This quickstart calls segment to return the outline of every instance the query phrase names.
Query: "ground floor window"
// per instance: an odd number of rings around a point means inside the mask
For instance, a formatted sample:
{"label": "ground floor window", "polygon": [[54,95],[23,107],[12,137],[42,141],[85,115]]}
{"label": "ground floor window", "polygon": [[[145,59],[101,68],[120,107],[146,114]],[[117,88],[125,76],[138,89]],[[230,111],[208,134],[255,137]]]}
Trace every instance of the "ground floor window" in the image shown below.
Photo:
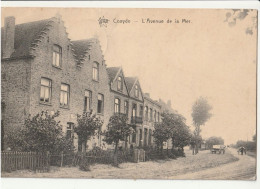
{"label": "ground floor window", "polygon": [[68,122],[67,125],[67,130],[66,135],[67,139],[73,139],[73,133],[74,135],[73,131],[74,127],[74,123]]}

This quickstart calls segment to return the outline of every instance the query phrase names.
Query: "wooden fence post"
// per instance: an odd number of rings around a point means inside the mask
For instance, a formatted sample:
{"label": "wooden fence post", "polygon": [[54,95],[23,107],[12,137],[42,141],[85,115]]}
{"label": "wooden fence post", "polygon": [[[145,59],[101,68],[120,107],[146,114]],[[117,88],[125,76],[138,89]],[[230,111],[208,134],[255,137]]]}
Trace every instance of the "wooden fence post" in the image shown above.
{"label": "wooden fence post", "polygon": [[63,150],[61,153],[61,166],[60,164],[61,168],[63,164]]}

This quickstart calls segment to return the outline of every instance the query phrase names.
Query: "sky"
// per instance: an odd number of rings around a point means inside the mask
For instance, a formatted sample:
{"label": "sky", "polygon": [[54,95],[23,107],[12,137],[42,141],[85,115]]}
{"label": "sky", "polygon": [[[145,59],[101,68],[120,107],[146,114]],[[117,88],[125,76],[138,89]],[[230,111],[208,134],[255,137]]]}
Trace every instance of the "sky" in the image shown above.
{"label": "sky", "polygon": [[[73,40],[85,39],[95,37],[99,39],[106,63],[109,67],[114,66],[122,66],[125,76],[138,76],[143,92],[149,93],[154,100],[163,99],[164,101],[171,100],[173,109],[175,109],[187,119],[187,124],[193,129],[191,113],[193,103],[201,96],[207,98],[209,103],[213,108],[211,112],[213,116],[202,128],[202,137],[205,139],[211,136],[219,136],[223,138],[226,144],[234,143],[238,140],[252,140],[252,136],[256,133],[256,74],[257,32],[255,26],[256,11],[234,11],[226,9],[119,9],[82,8],[2,8],[2,27],[5,16],[15,16],[17,24],[49,18],[54,16],[58,13],[61,15],[67,30],[69,38]],[[109,19],[108,23],[100,26],[99,18]],[[164,23],[148,23],[152,20],[164,20]],[[173,23],[166,23],[169,18]],[[122,20],[126,21],[131,23],[122,23]]]}

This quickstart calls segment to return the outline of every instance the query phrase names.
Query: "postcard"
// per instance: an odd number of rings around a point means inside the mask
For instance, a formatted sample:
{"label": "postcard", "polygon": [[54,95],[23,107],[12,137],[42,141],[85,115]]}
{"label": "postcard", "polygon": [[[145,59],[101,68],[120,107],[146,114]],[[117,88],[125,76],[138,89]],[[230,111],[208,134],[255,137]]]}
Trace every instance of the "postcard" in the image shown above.
{"label": "postcard", "polygon": [[2,178],[45,178],[124,179],[211,180],[256,180],[256,170],[257,116],[256,112],[257,86],[257,57],[258,13],[257,9],[227,9],[129,8],[15,7],[2,7],[1,48],[1,174]]}

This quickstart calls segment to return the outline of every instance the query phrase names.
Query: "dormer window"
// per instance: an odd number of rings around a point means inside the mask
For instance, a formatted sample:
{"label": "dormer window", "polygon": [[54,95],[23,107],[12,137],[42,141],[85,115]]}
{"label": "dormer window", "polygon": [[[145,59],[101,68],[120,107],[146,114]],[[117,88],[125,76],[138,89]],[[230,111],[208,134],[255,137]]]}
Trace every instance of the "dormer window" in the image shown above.
{"label": "dormer window", "polygon": [[122,77],[120,76],[119,75],[117,82],[117,87],[119,91],[122,91],[123,87]]}
{"label": "dormer window", "polygon": [[92,69],[93,75],[93,80],[98,81],[99,79],[99,66],[97,62],[94,62],[93,65],[93,71]]}
{"label": "dormer window", "polygon": [[138,85],[135,85],[135,97],[138,97],[139,93]]}
{"label": "dormer window", "polygon": [[62,53],[62,48],[60,46],[56,45],[54,45],[53,48],[53,63],[52,61],[53,66],[60,67],[61,67]]}

